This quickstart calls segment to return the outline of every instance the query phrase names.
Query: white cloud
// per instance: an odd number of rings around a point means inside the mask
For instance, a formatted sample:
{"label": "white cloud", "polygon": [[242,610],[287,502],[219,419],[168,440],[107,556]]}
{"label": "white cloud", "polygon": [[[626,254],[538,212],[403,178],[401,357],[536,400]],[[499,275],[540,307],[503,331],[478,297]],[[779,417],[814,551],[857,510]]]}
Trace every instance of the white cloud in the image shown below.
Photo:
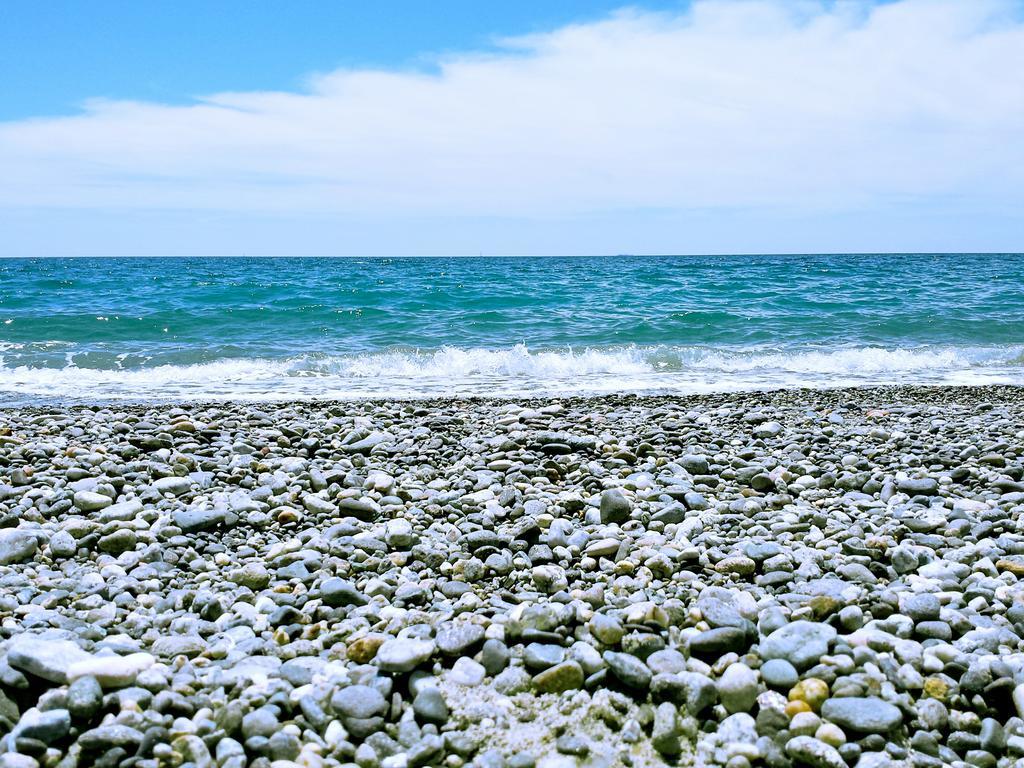
{"label": "white cloud", "polygon": [[571,26],[541,35],[501,41],[496,53],[456,55],[439,60],[436,73],[341,70],[314,78],[304,93],[258,92],[215,94],[188,106],[118,101],[92,101],[79,116],[0,123],[0,207],[13,208],[97,208],[184,209],[286,215],[308,211],[353,216],[459,216],[561,217],[605,211],[721,209],[833,212],[932,200],[968,200],[972,205],[1010,207],[1024,205],[1024,27],[1014,0],[901,0],[892,4],[705,0],[678,14],[624,11],[604,21]]}

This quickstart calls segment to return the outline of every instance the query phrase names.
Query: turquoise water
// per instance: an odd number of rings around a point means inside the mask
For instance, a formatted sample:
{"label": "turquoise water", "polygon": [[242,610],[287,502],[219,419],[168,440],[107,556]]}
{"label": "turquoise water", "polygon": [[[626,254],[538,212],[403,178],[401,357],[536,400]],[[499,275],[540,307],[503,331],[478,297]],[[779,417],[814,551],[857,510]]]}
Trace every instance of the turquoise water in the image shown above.
{"label": "turquoise water", "polygon": [[832,386],[879,383],[1024,383],[1024,255],[964,255],[362,259],[17,259],[0,261],[0,403],[49,399],[256,399],[373,396],[635,392],[693,392],[787,386]]}

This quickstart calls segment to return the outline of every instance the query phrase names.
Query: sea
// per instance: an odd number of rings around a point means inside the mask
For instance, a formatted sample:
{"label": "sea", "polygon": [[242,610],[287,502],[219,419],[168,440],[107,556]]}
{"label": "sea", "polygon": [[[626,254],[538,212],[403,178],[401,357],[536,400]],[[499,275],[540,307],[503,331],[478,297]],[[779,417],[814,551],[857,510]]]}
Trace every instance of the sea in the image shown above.
{"label": "sea", "polygon": [[856,255],[471,258],[66,258],[0,260],[0,407],[55,403],[242,401],[469,396],[502,397],[636,393],[679,394],[808,387],[823,388],[888,384],[1024,384],[1024,254],[888,254]]}

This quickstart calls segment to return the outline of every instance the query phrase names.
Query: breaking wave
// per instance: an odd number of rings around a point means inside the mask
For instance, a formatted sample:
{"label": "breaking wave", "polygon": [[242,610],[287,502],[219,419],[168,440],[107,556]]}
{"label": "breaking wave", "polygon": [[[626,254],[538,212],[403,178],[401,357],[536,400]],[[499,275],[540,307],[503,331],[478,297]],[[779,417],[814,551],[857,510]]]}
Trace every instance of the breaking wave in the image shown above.
{"label": "breaking wave", "polygon": [[498,349],[444,347],[431,351],[397,350],[351,355],[311,354],[282,358],[236,356],[202,362],[169,364],[147,360],[97,365],[95,358],[65,348],[60,365],[20,364],[15,344],[0,349],[0,400],[7,405],[49,400],[70,401],[124,400],[131,401],[334,399],[380,397],[493,396],[630,393],[693,393],[798,387],[832,387],[877,384],[1024,384],[1024,346],[970,347],[943,346],[900,348],[871,347],[782,349],[657,346],[630,346],[589,349],[531,350],[522,345]]}

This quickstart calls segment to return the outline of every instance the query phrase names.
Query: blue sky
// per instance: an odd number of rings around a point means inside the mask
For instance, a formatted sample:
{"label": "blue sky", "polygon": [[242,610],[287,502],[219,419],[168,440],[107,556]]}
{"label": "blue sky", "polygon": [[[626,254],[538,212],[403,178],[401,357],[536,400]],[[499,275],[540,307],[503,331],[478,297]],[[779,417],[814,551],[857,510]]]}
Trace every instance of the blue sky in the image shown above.
{"label": "blue sky", "polygon": [[[100,0],[86,3],[79,0],[5,0],[0,6],[0,94],[0,119],[67,114],[89,98],[156,100],[169,103],[186,103],[192,96],[228,90],[282,90],[300,88],[309,74],[344,67],[428,67],[438,52],[490,48],[495,37],[547,31],[569,23],[597,20],[629,3],[613,0],[518,0],[511,2],[392,0],[357,2],[350,0],[268,0],[254,3],[250,0]],[[648,9],[681,8],[681,0],[642,3]]]}
{"label": "blue sky", "polygon": [[1024,250],[1024,3],[1020,0],[848,0],[698,0],[692,3],[525,0],[516,3],[418,2],[48,2],[7,1],[0,13],[0,255],[304,255],[949,251]]}

